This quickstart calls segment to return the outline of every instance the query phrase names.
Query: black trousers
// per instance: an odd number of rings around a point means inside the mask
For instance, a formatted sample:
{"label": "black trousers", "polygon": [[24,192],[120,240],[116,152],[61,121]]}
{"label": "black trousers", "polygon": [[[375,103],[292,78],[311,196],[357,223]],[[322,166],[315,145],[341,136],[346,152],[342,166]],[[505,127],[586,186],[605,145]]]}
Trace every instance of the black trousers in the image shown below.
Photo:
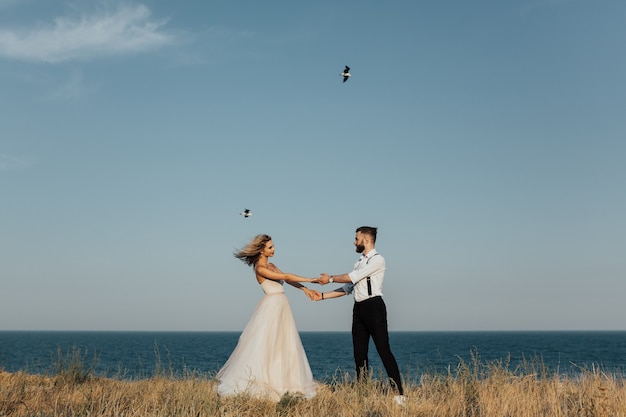
{"label": "black trousers", "polygon": [[400,395],[403,395],[403,389],[399,369],[395,358],[391,351],[388,333],[386,305],[381,297],[374,297],[362,302],[358,302],[354,304],[353,312],[352,333],[354,355],[357,377],[361,377],[363,371],[368,372],[368,350],[370,337],[373,339],[375,346],[384,366],[388,376],[395,384],[398,390]]}

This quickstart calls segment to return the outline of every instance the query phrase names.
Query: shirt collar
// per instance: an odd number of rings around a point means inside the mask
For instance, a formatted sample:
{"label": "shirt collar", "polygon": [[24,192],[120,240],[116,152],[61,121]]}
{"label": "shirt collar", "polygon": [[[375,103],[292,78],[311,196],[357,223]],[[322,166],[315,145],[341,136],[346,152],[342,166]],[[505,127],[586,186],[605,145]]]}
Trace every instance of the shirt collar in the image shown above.
{"label": "shirt collar", "polygon": [[361,256],[361,259],[368,259],[377,254],[377,252],[375,248],[371,250],[366,254],[362,254]]}

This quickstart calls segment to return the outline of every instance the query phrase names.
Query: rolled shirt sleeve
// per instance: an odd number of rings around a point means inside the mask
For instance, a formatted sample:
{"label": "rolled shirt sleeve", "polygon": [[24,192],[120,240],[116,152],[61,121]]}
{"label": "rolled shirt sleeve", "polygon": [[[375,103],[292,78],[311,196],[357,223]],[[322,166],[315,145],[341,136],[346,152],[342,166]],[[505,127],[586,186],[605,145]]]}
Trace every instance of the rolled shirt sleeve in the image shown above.
{"label": "rolled shirt sleeve", "polygon": [[356,284],[363,279],[368,277],[372,277],[378,274],[383,274],[386,268],[384,258],[380,255],[378,256],[371,257],[369,262],[361,267],[350,272],[348,275],[353,284]]}

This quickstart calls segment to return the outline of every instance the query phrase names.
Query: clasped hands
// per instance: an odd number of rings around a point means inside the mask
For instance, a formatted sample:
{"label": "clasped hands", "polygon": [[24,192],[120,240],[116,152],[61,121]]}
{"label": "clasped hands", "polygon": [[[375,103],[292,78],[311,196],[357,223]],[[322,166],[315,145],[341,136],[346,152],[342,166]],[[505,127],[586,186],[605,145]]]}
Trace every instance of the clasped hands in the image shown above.
{"label": "clasped hands", "polygon": [[[320,291],[306,288],[304,291],[307,296],[313,301],[318,301],[322,299],[322,294]],[[312,279],[308,282],[312,283],[316,283],[322,285],[329,283],[330,276],[326,273],[323,273],[317,278]]]}

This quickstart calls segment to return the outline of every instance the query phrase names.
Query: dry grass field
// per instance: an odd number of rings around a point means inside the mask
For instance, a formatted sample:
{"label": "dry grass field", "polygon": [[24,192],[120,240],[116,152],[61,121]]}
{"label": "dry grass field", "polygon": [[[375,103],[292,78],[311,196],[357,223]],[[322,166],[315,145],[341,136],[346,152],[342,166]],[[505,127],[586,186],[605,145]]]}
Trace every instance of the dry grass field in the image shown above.
{"label": "dry grass field", "polygon": [[245,395],[221,398],[214,391],[215,381],[212,376],[189,372],[181,377],[162,372],[146,379],[129,380],[94,375],[80,363],[70,362],[48,375],[0,372],[0,416],[33,417],[105,416],[144,417],[148,416],[189,417],[214,416],[286,416],[313,417],[337,416],[372,417],[394,416],[455,417],[592,417],[626,417],[626,389],[623,377],[607,374],[599,370],[581,370],[579,375],[568,377],[547,373],[538,366],[530,365],[522,369],[509,369],[508,364],[498,363],[483,364],[477,361],[470,364],[462,362],[455,368],[443,373],[423,373],[418,381],[407,381],[406,393],[408,400],[404,407],[397,406],[392,399],[393,393],[388,391],[381,374],[356,383],[346,374],[320,386],[317,396],[309,400],[300,398],[296,395],[286,395],[278,403],[252,398]]}

